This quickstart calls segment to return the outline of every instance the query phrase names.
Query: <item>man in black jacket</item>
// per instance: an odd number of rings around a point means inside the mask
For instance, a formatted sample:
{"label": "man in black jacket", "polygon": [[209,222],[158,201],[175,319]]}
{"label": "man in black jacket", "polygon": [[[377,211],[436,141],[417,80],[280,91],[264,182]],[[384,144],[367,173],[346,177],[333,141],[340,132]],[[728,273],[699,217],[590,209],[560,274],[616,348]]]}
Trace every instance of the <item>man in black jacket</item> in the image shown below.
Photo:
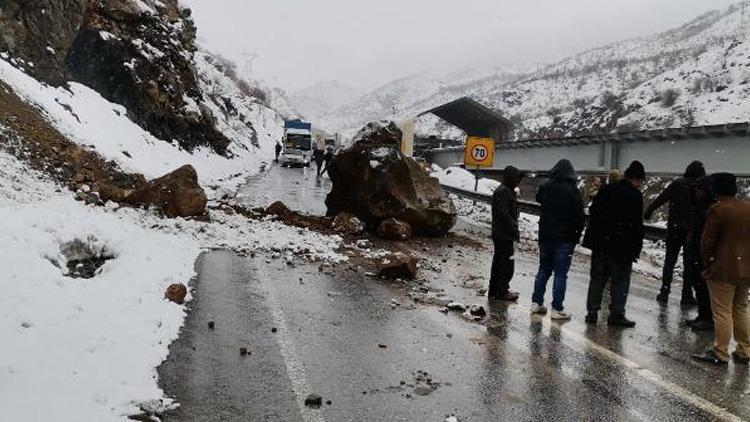
{"label": "man in black jacket", "polygon": [[539,225],[539,244],[540,262],[535,281],[531,310],[532,314],[544,314],[548,311],[544,305],[544,298],[548,281],[554,272],[552,311],[552,320],[570,320],[570,314],[564,311],[563,302],[565,298],[567,277],[575,245],[579,242],[585,223],[585,215],[581,192],[576,186],[577,178],[571,161],[564,159],[558,162],[550,172],[550,180],[541,186],[536,197],[541,206]]}
{"label": "man in black jacket", "polygon": [[494,246],[494,251],[488,297],[494,299],[509,301],[516,301],[519,296],[517,292],[510,291],[509,284],[514,274],[515,264],[514,259],[515,245],[520,239],[518,224],[519,213],[517,205],[515,190],[518,186],[522,178],[520,171],[511,165],[503,170],[503,183],[495,189],[492,199],[492,235]]}
{"label": "man in black jacket", "polygon": [[635,322],[625,318],[625,307],[629,291],[632,263],[638,260],[642,249],[644,236],[643,215],[643,198],[640,189],[645,178],[645,169],[640,162],[634,161],[625,172],[625,179],[604,187],[595,198],[590,208],[589,226],[584,237],[583,246],[592,250],[590,281],[588,292],[586,322],[592,324],[597,322],[604,289],[607,282],[611,281],[610,292],[611,299],[608,325],[624,327],[635,327]]}
{"label": "man in black jacket", "polygon": [[[645,212],[645,219],[650,220],[654,212],[665,204],[669,203],[666,246],[666,253],[663,270],[661,290],[657,297],[657,301],[667,303],[673,279],[674,270],[681,248],[685,253],[686,240],[689,232],[690,210],[690,186],[706,174],[703,164],[699,161],[691,162],[682,177],[672,182],[651,204]],[[692,305],[696,303],[690,283],[683,282],[681,305]],[[685,267],[685,261],[683,256],[683,267]]]}

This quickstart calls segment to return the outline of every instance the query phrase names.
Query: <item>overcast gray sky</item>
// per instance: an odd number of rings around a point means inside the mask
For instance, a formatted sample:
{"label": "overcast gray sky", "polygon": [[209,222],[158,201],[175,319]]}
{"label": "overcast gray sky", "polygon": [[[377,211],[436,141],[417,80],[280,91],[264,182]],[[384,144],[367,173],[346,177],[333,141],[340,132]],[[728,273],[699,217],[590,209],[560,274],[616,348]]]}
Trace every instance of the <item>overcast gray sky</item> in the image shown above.
{"label": "overcast gray sky", "polygon": [[500,63],[530,63],[555,61],[574,53],[621,39],[658,32],[680,25],[712,9],[725,8],[739,0],[351,0],[181,0],[193,9],[200,37],[208,47],[238,62],[242,67],[248,64],[249,54],[257,55],[252,61],[253,73],[265,80],[291,91],[322,81],[334,79],[362,89],[371,89],[396,78],[432,68],[442,69],[459,67],[461,63],[479,60],[491,60]]}

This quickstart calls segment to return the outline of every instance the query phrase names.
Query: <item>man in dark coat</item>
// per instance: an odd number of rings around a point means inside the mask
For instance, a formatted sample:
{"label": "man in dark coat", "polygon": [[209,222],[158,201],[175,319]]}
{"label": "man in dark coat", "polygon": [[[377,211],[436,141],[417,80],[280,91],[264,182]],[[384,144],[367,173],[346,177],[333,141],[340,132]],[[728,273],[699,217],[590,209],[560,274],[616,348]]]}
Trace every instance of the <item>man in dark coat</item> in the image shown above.
{"label": "man in dark coat", "polygon": [[278,162],[279,160],[280,153],[282,152],[283,148],[280,142],[277,142],[275,148],[275,162]]}
{"label": "man in dark coat", "polygon": [[[689,230],[690,208],[690,186],[698,179],[706,175],[703,163],[694,160],[686,169],[684,176],[673,181],[651,204],[647,209],[645,213],[646,220],[650,220],[654,212],[665,204],[669,203],[669,210],[667,228],[666,253],[663,270],[661,290],[657,297],[658,302],[667,303],[673,279],[674,269],[681,249],[684,249]],[[695,304],[692,289],[689,283],[683,282],[681,303],[686,306]],[[685,263],[683,258],[683,268]]]}
{"label": "man in dark coat", "polygon": [[513,166],[508,166],[503,171],[503,183],[495,189],[492,199],[492,235],[494,246],[494,251],[488,297],[494,299],[509,301],[516,301],[519,296],[517,292],[510,291],[510,282],[514,274],[515,264],[514,259],[515,245],[520,239],[518,223],[519,214],[515,190],[518,186],[522,178],[521,172]]}
{"label": "man in dark coat", "polygon": [[748,293],[750,289],[750,202],[737,198],[738,190],[736,176],[726,173],[711,175],[714,192],[718,198],[718,202],[709,209],[701,241],[701,251],[704,268],[704,277],[708,280],[714,323],[714,347],[694,358],[715,364],[724,365],[731,359],[728,349],[733,336],[737,344],[736,348],[731,357],[736,363],[746,365],[750,364],[750,320],[748,316]]}
{"label": "man in dark coat", "polygon": [[333,152],[333,148],[328,148],[325,153],[324,157],[323,158],[324,164],[324,168],[321,174],[325,174],[328,170],[330,163],[333,158],[334,154]]}
{"label": "man in dark coat", "polygon": [[541,205],[539,225],[539,244],[540,262],[535,281],[531,310],[532,314],[544,314],[548,311],[544,305],[544,298],[548,281],[554,272],[552,311],[552,320],[570,320],[570,314],[564,311],[563,302],[565,298],[567,277],[575,245],[579,242],[585,223],[585,215],[581,192],[576,186],[577,178],[571,161],[562,159],[550,171],[550,180],[540,187],[536,199]]}
{"label": "man in dark coat", "polygon": [[703,269],[700,246],[701,238],[703,232],[708,211],[716,200],[709,177],[702,177],[694,182],[690,188],[690,207],[689,230],[684,251],[684,282],[690,284],[695,291],[698,308],[698,314],[696,319],[686,321],[693,331],[711,331],[714,327],[708,287],[706,279],[702,275]]}
{"label": "man in dark coat", "polygon": [[640,189],[645,179],[645,169],[640,162],[634,161],[625,172],[625,179],[603,187],[591,205],[589,225],[584,237],[583,246],[592,250],[590,278],[587,300],[587,311],[586,322],[592,324],[597,322],[604,289],[607,282],[611,281],[610,292],[611,299],[608,325],[624,327],[635,327],[635,322],[625,318],[625,307],[629,290],[632,264],[639,259],[643,244],[644,235],[643,214],[643,198]]}
{"label": "man in dark coat", "polygon": [[321,176],[323,161],[324,163],[324,151],[316,146],[313,151],[313,160],[316,164],[317,170],[317,176]]}

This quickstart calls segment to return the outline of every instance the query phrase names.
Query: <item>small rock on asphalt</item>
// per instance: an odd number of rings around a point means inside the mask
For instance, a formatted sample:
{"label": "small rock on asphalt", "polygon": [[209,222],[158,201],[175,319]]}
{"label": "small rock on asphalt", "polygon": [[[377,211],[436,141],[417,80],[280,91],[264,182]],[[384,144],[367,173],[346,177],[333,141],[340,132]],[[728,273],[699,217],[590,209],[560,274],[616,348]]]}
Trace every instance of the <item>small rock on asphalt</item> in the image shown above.
{"label": "small rock on asphalt", "polygon": [[214,329],[215,326],[215,322],[212,320],[208,322],[208,326],[210,329]]}
{"label": "small rock on asphalt", "polygon": [[313,408],[320,408],[322,404],[322,397],[316,394],[311,394],[309,395],[308,395],[304,402],[305,406]]}

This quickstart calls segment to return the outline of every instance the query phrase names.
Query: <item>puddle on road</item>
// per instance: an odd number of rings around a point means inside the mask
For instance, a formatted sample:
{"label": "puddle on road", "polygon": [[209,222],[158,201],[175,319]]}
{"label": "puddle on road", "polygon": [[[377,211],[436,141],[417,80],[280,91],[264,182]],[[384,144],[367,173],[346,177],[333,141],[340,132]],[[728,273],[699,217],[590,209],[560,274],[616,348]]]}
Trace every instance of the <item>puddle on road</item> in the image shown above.
{"label": "puddle on road", "polygon": [[331,188],[331,182],[327,175],[317,178],[315,168],[288,168],[273,166],[267,172],[250,178],[238,191],[237,199],[246,207],[266,207],[275,201],[282,201],[292,210],[318,215],[326,215],[325,199]]}

